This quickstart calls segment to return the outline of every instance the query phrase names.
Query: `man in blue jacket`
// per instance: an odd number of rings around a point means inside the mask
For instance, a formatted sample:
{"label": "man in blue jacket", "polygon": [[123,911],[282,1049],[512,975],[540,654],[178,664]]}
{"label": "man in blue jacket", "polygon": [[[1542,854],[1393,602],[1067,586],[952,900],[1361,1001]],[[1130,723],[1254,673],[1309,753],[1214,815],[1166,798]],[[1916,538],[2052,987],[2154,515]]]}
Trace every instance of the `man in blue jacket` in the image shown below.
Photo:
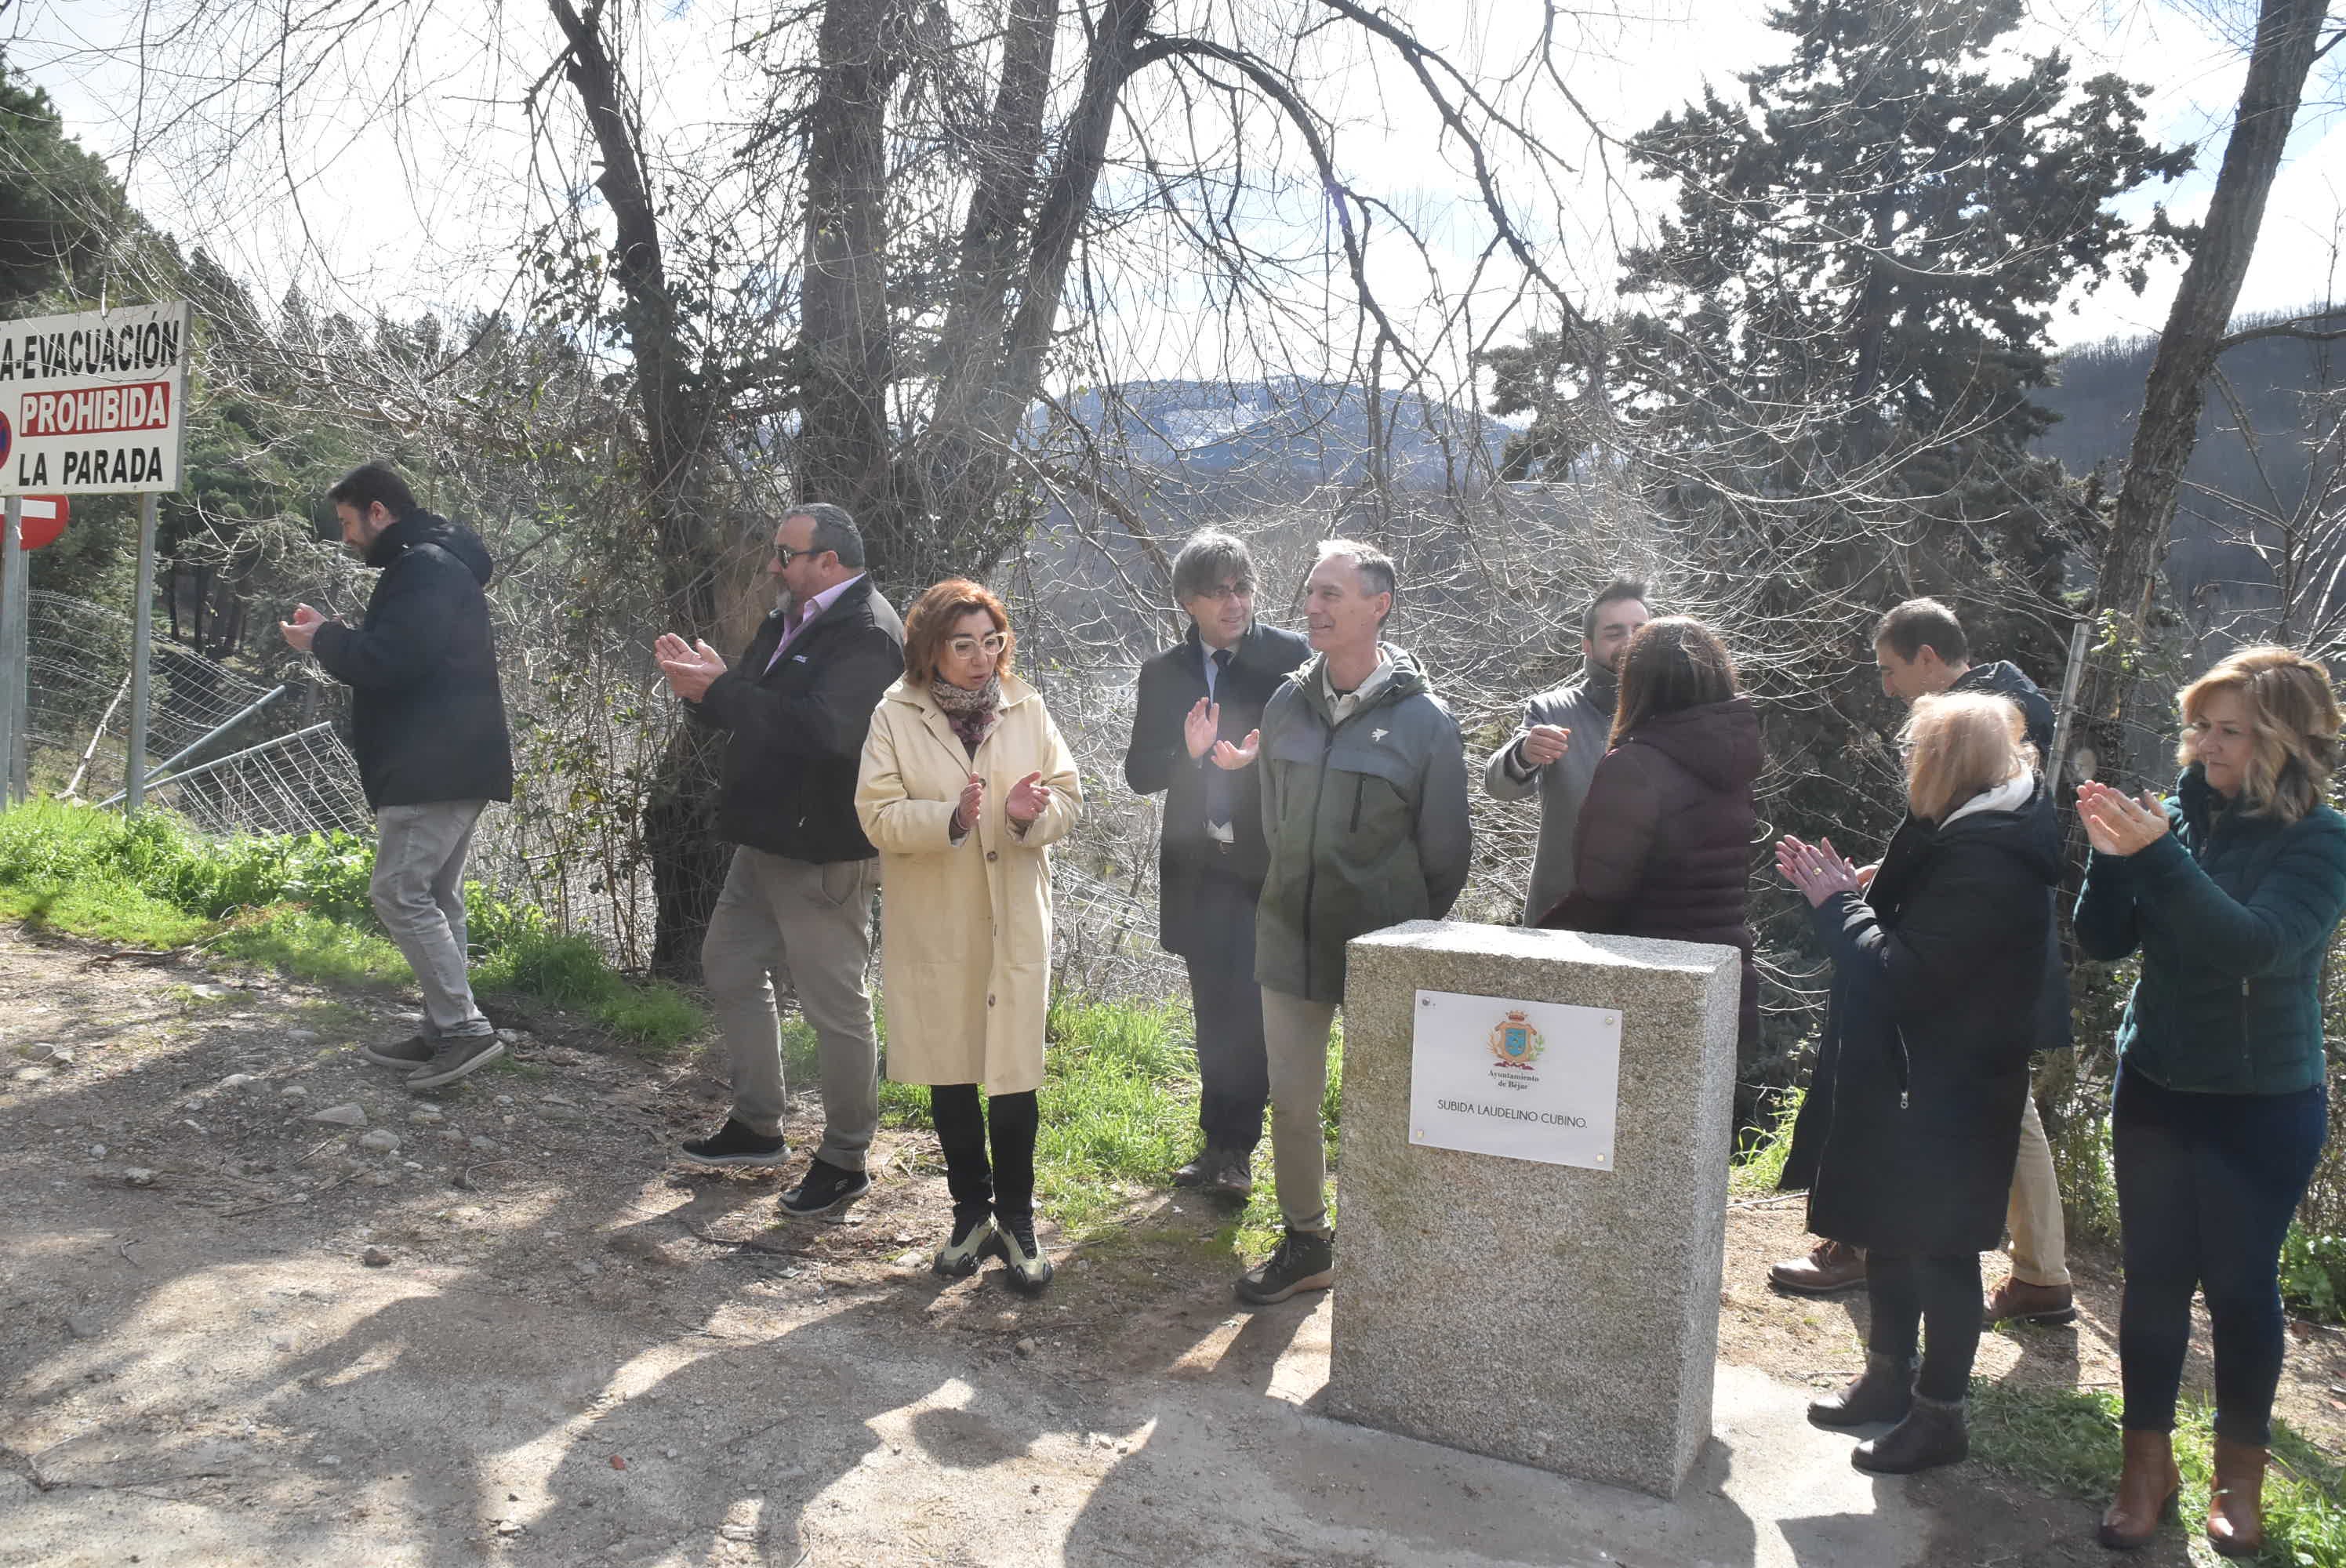
{"label": "man in blue jacket", "polygon": [[494,565],[478,535],[423,509],[401,477],[385,464],[372,462],[350,472],[329,491],[345,544],[380,572],[360,626],[351,627],[302,604],[280,628],[291,647],[312,653],[329,674],[352,687],[351,738],[366,798],[377,815],[379,840],[371,893],[377,915],[414,971],[425,1004],[425,1029],[407,1041],[364,1048],[366,1060],[406,1072],[408,1087],[426,1090],[460,1079],[504,1054],[493,1027],[474,1001],[467,972],[464,871],[477,820],[487,802],[512,799],[513,760],[484,590]]}
{"label": "man in blue jacket", "polygon": [[1160,839],[1159,944],[1184,959],[1190,985],[1199,1077],[1202,1149],[1174,1174],[1175,1186],[1200,1187],[1218,1196],[1242,1201],[1252,1190],[1251,1165],[1270,1095],[1260,992],[1254,979],[1256,906],[1268,865],[1258,768],[1226,769],[1214,759],[1219,742],[1239,742],[1260,725],[1265,707],[1288,675],[1310,656],[1304,637],[1254,620],[1255,570],[1246,544],[1228,533],[1206,528],[1188,538],[1172,563],[1173,596],[1191,618],[1188,635],[1142,665],[1125,774],[1137,793],[1166,795]]}

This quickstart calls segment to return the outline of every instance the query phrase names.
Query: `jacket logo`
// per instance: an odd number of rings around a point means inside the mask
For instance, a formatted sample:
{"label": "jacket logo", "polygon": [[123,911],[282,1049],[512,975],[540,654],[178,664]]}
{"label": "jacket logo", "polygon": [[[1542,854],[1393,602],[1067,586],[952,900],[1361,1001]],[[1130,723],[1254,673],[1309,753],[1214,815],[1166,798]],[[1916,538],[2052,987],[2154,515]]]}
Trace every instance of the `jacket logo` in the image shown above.
{"label": "jacket logo", "polygon": [[792,661],[802,664],[807,663],[807,656],[801,654],[801,655],[792,656]]}
{"label": "jacket logo", "polygon": [[1372,731],[1372,741],[1380,742],[1391,732],[1385,728],[1376,728]]}

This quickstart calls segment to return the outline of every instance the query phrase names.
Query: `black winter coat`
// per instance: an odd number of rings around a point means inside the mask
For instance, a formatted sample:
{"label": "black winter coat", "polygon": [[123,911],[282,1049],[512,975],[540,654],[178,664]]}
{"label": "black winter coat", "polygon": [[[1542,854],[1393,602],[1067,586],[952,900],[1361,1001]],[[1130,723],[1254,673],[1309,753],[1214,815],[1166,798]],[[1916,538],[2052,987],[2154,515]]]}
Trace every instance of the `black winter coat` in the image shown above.
{"label": "black winter coat", "polygon": [[[1949,689],[1958,692],[1986,692],[2008,697],[2021,708],[2031,744],[2036,748],[2044,776],[2055,776],[2051,755],[2055,720],[2054,706],[2025,674],[2007,660],[1972,666]],[[2042,1051],[2067,1049],[2072,1043],[2072,1013],[2069,983],[2056,920],[2047,920],[2045,952],[2046,976],[2033,1019],[2035,1050]],[[2059,829],[2056,804],[2052,790],[2041,791],[2038,806],[2057,839]],[[2058,887],[2046,890],[2047,903],[2058,897]]]}
{"label": "black winter coat", "polygon": [[1818,935],[1835,962],[1831,997],[1813,1086],[1800,1119],[1813,1124],[1809,1226],[1816,1235],[1891,1254],[1938,1256],[1990,1250],[2001,1240],[2029,1074],[2030,1039],[2011,1020],[2032,1005],[2044,981],[2043,952],[2052,908],[2045,893],[2060,877],[2060,838],[2040,782],[2034,800],[2017,810],[1975,810],[1940,828],[1910,817],[1896,833],[1867,893],[1840,893],[1812,911]]}
{"label": "black winter coat", "polygon": [[[1140,668],[1132,733],[1124,765],[1128,785],[1138,794],[1166,793],[1160,844],[1159,915],[1160,944],[1169,952],[1185,955],[1199,950],[1211,938],[1199,929],[1198,887],[1209,874],[1229,875],[1259,895],[1268,870],[1268,850],[1263,830],[1259,766],[1228,772],[1234,843],[1226,850],[1206,832],[1207,788],[1213,761],[1188,757],[1184,731],[1186,715],[1207,692],[1201,641],[1193,624],[1185,639],[1148,660]],[[1264,708],[1287,676],[1311,657],[1310,645],[1303,636],[1257,623],[1236,644],[1231,663],[1217,682],[1220,737],[1235,744],[1260,726]]]}
{"label": "black winter coat", "polygon": [[1574,891],[1540,921],[1543,927],[1735,946],[1743,952],[1739,1045],[1747,1054],[1759,1040],[1758,984],[1747,914],[1750,851],[1758,823],[1752,788],[1762,761],[1757,710],[1749,697],[1739,697],[1647,718],[1627,733],[1597,765],[1578,818]]}
{"label": "black winter coat", "polygon": [[762,622],[739,663],[719,677],[687,713],[730,733],[721,771],[718,830],[727,841],[812,864],[866,859],[876,855],[853,809],[859,766],[874,710],[885,691],[903,674],[903,627],[898,614],[866,575],[854,581],[801,630],[780,659],[767,669],[786,627],[779,608]]}
{"label": "black winter coat", "polygon": [[367,800],[372,809],[449,801],[512,799],[513,764],[484,588],[494,574],[492,559],[475,533],[418,508],[382,532],[368,552],[366,565],[382,569],[358,628],[332,621],[319,627],[311,646],[321,666],[352,688],[351,738]]}

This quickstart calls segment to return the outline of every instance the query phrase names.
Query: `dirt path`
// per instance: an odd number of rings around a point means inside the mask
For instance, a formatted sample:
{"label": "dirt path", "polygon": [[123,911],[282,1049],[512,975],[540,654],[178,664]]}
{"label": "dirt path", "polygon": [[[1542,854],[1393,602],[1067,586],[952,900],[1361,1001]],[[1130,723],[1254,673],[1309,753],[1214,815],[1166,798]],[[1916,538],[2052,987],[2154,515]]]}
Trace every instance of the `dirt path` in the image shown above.
{"label": "dirt path", "polygon": [[[1061,1282],[1030,1303],[986,1276],[946,1287],[921,1267],[946,1206],[929,1140],[882,1133],[883,1179],[842,1224],[777,1224],[771,1178],[681,1174],[666,1150],[722,1113],[722,1089],[692,1058],[647,1064],[540,1019],[510,1064],[426,1100],[358,1059],[352,1042],[399,1033],[409,1014],[385,1003],[0,934],[0,1534],[11,1560],[54,1563],[1069,1563],[2093,1562],[2088,1510],[1981,1474],[1874,1483],[1847,1469],[1846,1444],[1800,1421],[1804,1386],[1846,1376],[1860,1359],[1851,1302],[1787,1300],[1760,1284],[1765,1262],[1799,1246],[1798,1206],[1738,1208],[1729,1227],[1718,1444],[1677,1504],[1655,1503],[1326,1421],[1311,1413],[1325,1372],[1326,1300],[1248,1316],[1233,1311],[1217,1217],[1154,1196],[1108,1236],[1063,1255]],[[1984,1370],[2060,1381],[2114,1380],[2114,1295],[2089,1264],[2082,1329],[1999,1336],[1983,1349]],[[2346,1437],[2338,1339],[2315,1333],[2294,1346],[2283,1408],[2326,1443]],[[355,1105],[363,1126],[316,1119]]]}

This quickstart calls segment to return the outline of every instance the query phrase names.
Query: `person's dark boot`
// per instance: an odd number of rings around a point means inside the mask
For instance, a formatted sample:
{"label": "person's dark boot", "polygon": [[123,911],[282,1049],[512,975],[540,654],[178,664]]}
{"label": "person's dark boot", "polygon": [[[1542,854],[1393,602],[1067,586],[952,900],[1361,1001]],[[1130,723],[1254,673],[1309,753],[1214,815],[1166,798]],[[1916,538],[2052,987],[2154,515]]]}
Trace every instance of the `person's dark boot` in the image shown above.
{"label": "person's dark boot", "polygon": [[1239,1205],[1246,1203],[1252,1195],[1253,1184],[1250,1152],[1232,1148],[1219,1151],[1219,1160],[1216,1168],[1203,1184],[1205,1192],[1212,1197]]}
{"label": "person's dark boot", "polygon": [[1862,1470],[1879,1474],[1907,1474],[1960,1461],[1967,1457],[1969,1449],[1965,1409],[1963,1400],[1941,1400],[1916,1394],[1905,1418],[1887,1434],[1859,1443],[1851,1453],[1851,1464]]}
{"label": "person's dark boot", "polygon": [[1989,1327],[2007,1321],[2058,1326],[2074,1323],[2078,1316],[2072,1286],[2041,1286],[2009,1276],[1984,1298],[1983,1307],[1984,1324]]}
{"label": "person's dark boot", "polygon": [[1186,1163],[1177,1168],[1172,1176],[1172,1186],[1180,1188],[1191,1188],[1205,1186],[1211,1180],[1221,1161],[1221,1151],[1209,1143]]}
{"label": "person's dark boot", "polygon": [[1811,1423],[1827,1429],[1842,1429],[1880,1422],[1902,1420],[1908,1413],[1913,1399],[1912,1383],[1916,1365],[1912,1359],[1869,1351],[1865,1371],[1846,1388],[1810,1403],[1807,1415]]}
{"label": "person's dark boot", "polygon": [[2215,1551],[2227,1557],[2250,1556],[2261,1551],[2266,1543],[2261,1494],[2270,1450],[2218,1436],[2214,1439],[2213,1475],[2206,1533]]}
{"label": "person's dark boot", "polygon": [[1332,1283],[1332,1232],[1314,1233],[1288,1228],[1270,1258],[1248,1270],[1235,1285],[1239,1298],[1252,1305],[1269,1305],[1286,1300],[1300,1291],[1329,1288]]}
{"label": "person's dark boot", "polygon": [[2115,1498],[2103,1514],[2097,1531],[2097,1542],[2107,1550],[2136,1551],[2151,1543],[2162,1520],[2172,1518],[2177,1511],[2180,1477],[2173,1456],[2171,1432],[2127,1430],[2122,1432],[2122,1470]]}

